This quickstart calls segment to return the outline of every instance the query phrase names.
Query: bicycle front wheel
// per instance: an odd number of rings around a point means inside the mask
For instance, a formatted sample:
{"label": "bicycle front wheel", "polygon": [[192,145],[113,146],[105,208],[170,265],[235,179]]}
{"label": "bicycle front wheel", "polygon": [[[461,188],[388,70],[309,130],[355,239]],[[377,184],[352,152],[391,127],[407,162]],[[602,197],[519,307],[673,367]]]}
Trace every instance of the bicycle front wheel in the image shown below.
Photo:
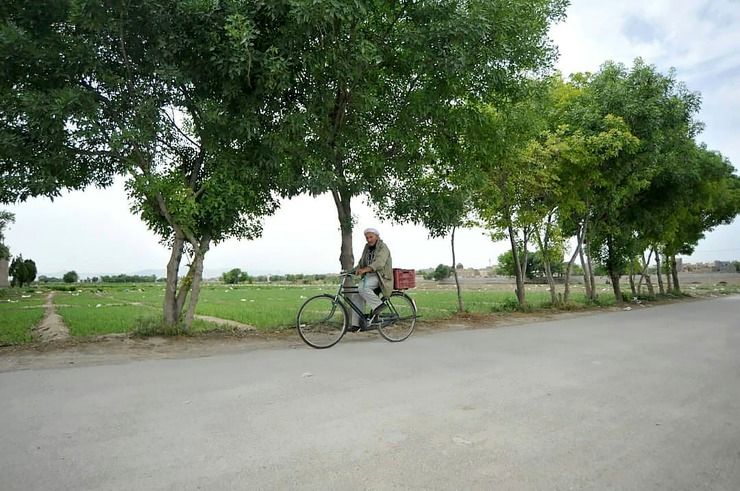
{"label": "bicycle front wheel", "polygon": [[417,311],[415,303],[412,298],[400,291],[394,291],[391,296],[387,301],[389,308],[380,314],[380,322],[378,326],[379,333],[387,340],[393,342],[399,342],[408,338],[414,330],[417,317]]}
{"label": "bicycle front wheel", "polygon": [[345,333],[348,322],[346,307],[332,296],[324,294],[310,298],[303,304],[298,313],[296,324],[298,332],[303,341],[310,346],[319,349],[329,348],[337,343]]}

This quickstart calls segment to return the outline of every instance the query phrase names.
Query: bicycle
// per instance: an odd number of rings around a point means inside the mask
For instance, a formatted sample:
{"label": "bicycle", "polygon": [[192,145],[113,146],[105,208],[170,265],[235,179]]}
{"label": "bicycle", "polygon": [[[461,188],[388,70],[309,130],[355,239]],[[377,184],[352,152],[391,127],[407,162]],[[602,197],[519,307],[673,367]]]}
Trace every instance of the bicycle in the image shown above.
{"label": "bicycle", "polygon": [[386,307],[376,318],[371,319],[351,300],[351,295],[357,293],[357,286],[345,286],[346,278],[354,274],[350,272],[341,272],[339,287],[334,295],[326,294],[317,295],[306,300],[298,312],[296,322],[298,333],[305,343],[314,348],[322,349],[331,347],[338,343],[348,330],[348,326],[351,321],[348,306],[356,313],[363,322],[364,326],[354,332],[378,330],[382,337],[391,342],[402,342],[411,335],[415,327],[417,317],[417,310],[414,300],[402,291],[394,289],[390,297],[383,297],[382,301]]}

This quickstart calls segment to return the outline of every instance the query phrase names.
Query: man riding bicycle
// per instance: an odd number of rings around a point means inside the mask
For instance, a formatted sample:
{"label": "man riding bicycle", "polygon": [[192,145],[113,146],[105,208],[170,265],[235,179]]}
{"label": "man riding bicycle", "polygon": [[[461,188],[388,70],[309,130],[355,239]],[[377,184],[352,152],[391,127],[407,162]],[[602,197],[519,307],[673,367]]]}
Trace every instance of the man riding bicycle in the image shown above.
{"label": "man riding bicycle", "polygon": [[[372,310],[368,323],[374,322],[385,306],[375,291],[379,288],[384,297],[390,297],[393,289],[392,259],[389,248],[380,238],[377,228],[366,228],[364,232],[366,243],[359,261],[354,272],[362,277],[358,289],[359,297],[356,302],[359,308],[364,311],[366,302]],[[362,321],[357,314],[353,312],[352,319],[352,327],[357,330],[363,327]]]}

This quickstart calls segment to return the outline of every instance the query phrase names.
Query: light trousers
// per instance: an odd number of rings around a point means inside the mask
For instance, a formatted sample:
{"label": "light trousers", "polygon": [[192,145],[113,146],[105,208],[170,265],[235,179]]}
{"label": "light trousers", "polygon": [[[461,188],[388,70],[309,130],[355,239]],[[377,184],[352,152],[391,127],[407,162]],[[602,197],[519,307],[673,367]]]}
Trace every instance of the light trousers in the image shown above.
{"label": "light trousers", "polygon": [[[358,285],[358,294],[353,297],[353,301],[364,313],[366,304],[373,310],[382,304],[380,297],[373,291],[379,287],[379,281],[377,273],[367,273],[360,281]],[[352,309],[352,326],[361,326],[359,316]]]}

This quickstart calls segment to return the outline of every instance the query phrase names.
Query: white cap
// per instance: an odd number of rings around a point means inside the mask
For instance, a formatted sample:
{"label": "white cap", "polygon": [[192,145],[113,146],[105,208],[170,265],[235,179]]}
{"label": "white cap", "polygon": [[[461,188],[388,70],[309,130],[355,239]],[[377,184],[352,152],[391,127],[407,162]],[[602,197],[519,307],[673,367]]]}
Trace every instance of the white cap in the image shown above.
{"label": "white cap", "polygon": [[365,235],[369,233],[371,233],[377,236],[379,236],[379,232],[376,228],[370,227],[368,228],[366,228],[363,233]]}

